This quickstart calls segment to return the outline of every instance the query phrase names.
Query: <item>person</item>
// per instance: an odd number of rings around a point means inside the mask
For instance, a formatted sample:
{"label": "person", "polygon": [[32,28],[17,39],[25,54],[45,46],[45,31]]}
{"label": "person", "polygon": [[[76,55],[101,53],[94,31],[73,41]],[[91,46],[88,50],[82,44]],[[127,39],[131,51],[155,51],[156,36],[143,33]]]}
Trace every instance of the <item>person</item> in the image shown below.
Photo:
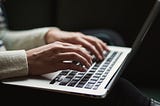
{"label": "person", "polygon": [[[105,42],[100,39],[96,37],[79,32],[74,32],[64,31],[59,28],[55,27],[51,27],[37,28],[28,30],[20,31],[13,31],[8,29],[3,11],[2,5],[2,0],[0,0],[0,38],[1,42],[0,47],[1,49],[4,44],[3,50],[0,51],[0,80],[8,78],[20,77],[27,76],[37,75],[41,75],[46,73],[55,72],[62,69],[71,69],[79,71],[85,71],[91,66],[92,62],[92,57],[89,52],[90,52],[96,56],[97,60],[104,60],[103,51],[108,51],[107,42],[111,42],[108,40]],[[80,100],[82,105],[91,105],[91,104],[115,106],[160,106],[159,102],[153,99],[148,97],[139,91],[135,86],[125,79],[120,78],[108,96],[102,100],[98,100],[78,97],[74,96],[65,95],[61,95],[57,96],[56,93],[52,95],[49,101],[54,97],[54,102],[59,101],[57,100],[65,97],[77,102]],[[70,60],[77,61],[83,64],[85,67],[78,66],[72,63],[62,63],[66,60]],[[39,98],[38,102],[43,103],[44,99]],[[74,105],[71,101],[68,105]],[[20,93],[15,95],[22,95]],[[63,100],[68,104],[67,103],[66,99]],[[110,35],[105,35],[108,36]],[[47,95],[42,95],[45,96]]]}

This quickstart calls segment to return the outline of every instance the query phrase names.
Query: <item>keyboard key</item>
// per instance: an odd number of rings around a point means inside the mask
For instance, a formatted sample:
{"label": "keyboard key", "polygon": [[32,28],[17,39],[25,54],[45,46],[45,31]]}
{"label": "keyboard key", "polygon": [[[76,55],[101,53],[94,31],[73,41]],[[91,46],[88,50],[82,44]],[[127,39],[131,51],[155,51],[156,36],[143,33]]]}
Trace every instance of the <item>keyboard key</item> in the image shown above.
{"label": "keyboard key", "polygon": [[[111,52],[106,52],[105,56],[111,56],[109,57],[103,61],[98,61],[100,62],[95,61],[93,64],[93,65],[88,71],[84,72],[80,72],[72,70],[69,70],[63,71],[54,79],[49,83],[51,84],[55,84],[53,83],[58,82],[59,85],[64,86],[76,87],[80,88],[93,89],[95,90],[98,89],[98,88],[105,79],[115,63],[115,62],[121,54],[121,53],[110,51]],[[115,57],[116,55],[116,59]],[[115,61],[112,61],[113,60]]]}

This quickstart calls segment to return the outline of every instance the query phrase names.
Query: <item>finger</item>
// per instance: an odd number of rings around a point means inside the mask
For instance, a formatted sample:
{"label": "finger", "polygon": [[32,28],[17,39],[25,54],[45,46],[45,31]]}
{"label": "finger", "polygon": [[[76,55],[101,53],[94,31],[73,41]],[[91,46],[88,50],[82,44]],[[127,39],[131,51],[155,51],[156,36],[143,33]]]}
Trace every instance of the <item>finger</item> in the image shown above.
{"label": "finger", "polygon": [[107,47],[106,43],[105,43],[100,39],[94,36],[88,35],[89,36],[82,34],[84,33],[77,33],[79,36],[87,40],[91,40],[95,42],[95,41],[100,43],[103,49],[107,51],[108,51],[108,47]]}
{"label": "finger", "polygon": [[109,51],[109,49],[106,42],[105,44],[102,40],[98,39],[102,46],[104,50]]}
{"label": "finger", "polygon": [[[57,42],[53,42],[63,46],[73,46],[74,45],[75,47],[75,44],[73,44],[65,42],[55,41]],[[77,44],[76,44],[76,46],[82,46]]]}
{"label": "finger", "polygon": [[85,66],[87,68],[89,68],[91,65],[90,60],[89,62],[86,58],[79,54],[74,52],[66,52],[64,53],[60,53],[56,55],[57,61],[75,61],[79,62]]}
{"label": "finger", "polygon": [[103,59],[105,58],[104,53],[104,51],[109,51],[107,47],[107,45],[106,45],[99,39],[95,37],[89,36],[84,38],[85,39],[93,45],[95,46],[95,47],[101,55]]}
{"label": "finger", "polygon": [[92,37],[86,37],[83,39],[85,39],[93,45],[95,46],[95,47],[101,55],[102,56],[103,56],[103,52],[104,50],[98,39],[96,39]]}
{"label": "finger", "polygon": [[60,70],[66,70],[67,69],[74,70],[78,71],[83,72],[87,70],[86,68],[72,63],[61,63],[57,65],[57,69]]}
{"label": "finger", "polygon": [[80,39],[77,39],[77,43],[81,44],[83,46],[93,54],[99,59],[102,60],[102,57],[98,50],[95,48],[95,46],[91,44],[91,43],[86,40],[82,38],[78,38]]}
{"label": "finger", "polygon": [[[57,51],[59,55],[59,53],[73,52],[74,52],[84,57],[85,59],[86,57],[86,61],[87,59],[89,63],[92,64],[92,57],[93,56],[89,55],[88,51],[87,51],[80,46],[77,46],[74,45],[70,46],[65,46],[59,47]],[[52,52],[55,52],[55,48],[54,51]]]}
{"label": "finger", "polygon": [[98,44],[97,48],[98,47],[100,47],[104,52],[104,50],[108,51],[109,50],[106,44],[107,43],[105,43],[100,39],[99,39],[96,37],[91,36],[87,36],[84,38],[93,44],[97,45],[96,44],[95,42],[99,43]]}

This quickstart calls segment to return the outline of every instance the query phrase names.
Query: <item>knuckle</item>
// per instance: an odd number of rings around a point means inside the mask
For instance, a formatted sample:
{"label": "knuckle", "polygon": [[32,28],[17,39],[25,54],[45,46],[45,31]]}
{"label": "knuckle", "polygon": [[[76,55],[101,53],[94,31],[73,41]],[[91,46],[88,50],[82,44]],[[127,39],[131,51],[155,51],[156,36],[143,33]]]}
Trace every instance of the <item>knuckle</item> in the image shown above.
{"label": "knuckle", "polygon": [[71,53],[72,58],[77,58],[78,56],[78,54],[74,52]]}
{"label": "knuckle", "polygon": [[60,41],[56,41],[53,43],[57,44],[61,44],[61,42]]}

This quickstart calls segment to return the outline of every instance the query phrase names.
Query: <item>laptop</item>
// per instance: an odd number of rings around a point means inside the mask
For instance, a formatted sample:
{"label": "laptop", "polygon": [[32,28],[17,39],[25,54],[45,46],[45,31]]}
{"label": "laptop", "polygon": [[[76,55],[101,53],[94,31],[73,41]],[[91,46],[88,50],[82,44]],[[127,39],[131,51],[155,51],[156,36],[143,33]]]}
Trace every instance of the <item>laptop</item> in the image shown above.
{"label": "laptop", "polygon": [[104,52],[105,58],[103,61],[99,62],[95,61],[89,69],[85,72],[79,72],[75,70],[60,70],[56,72],[46,74],[39,76],[26,77],[14,78],[5,80],[1,80],[3,84],[8,84],[18,86],[28,87],[38,89],[45,90],[53,92],[56,92],[68,94],[82,96],[94,98],[105,98],[115,84],[118,79],[123,72],[125,68],[134,56],[137,51],[142,43],[144,38],[151,26],[159,12],[160,8],[160,0],[157,0],[154,5],[151,11],[139,32],[132,46],[133,47],[130,47],[108,46],[110,50],[109,52]]}

